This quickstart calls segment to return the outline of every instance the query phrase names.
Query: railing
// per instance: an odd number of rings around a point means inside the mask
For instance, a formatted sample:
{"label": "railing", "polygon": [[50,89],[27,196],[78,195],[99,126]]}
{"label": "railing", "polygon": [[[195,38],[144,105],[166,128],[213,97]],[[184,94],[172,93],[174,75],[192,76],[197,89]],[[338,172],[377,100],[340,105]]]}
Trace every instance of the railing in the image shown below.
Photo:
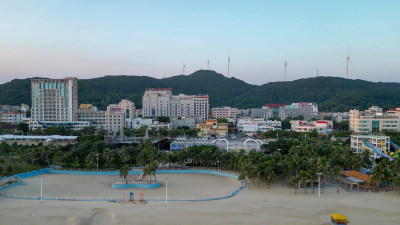
{"label": "railing", "polygon": [[[2,190],[16,186],[21,184],[22,178],[30,177],[40,175],[46,173],[75,174],[82,174],[89,175],[88,173],[98,174],[109,173],[119,173],[119,171],[104,170],[100,171],[94,170],[83,170],[79,171],[47,168],[39,170],[1,178],[0,180],[12,177],[19,179],[16,183],[0,188],[0,194],[5,197],[16,199],[39,200],[41,199],[46,200],[57,200],[80,201],[99,201],[116,202],[129,200],[126,198],[124,199],[112,196],[108,197],[101,196],[97,197],[92,196],[84,197],[71,194],[64,196],[41,196],[38,194],[32,196],[12,194],[5,194]],[[157,173],[161,174],[178,173],[195,173],[219,175],[237,179],[238,175],[231,171],[223,171],[215,169],[208,169],[203,167],[185,168],[167,168],[158,169]],[[193,197],[189,198],[185,197],[176,197],[168,196],[168,201],[209,201],[225,199],[232,197],[239,193],[246,185],[245,181],[242,180],[239,187],[238,187],[231,193],[205,195],[201,197]],[[166,201],[165,197],[153,196],[149,196],[144,199],[147,201]],[[137,172],[138,175],[142,172],[141,168],[135,168],[129,172]]]}

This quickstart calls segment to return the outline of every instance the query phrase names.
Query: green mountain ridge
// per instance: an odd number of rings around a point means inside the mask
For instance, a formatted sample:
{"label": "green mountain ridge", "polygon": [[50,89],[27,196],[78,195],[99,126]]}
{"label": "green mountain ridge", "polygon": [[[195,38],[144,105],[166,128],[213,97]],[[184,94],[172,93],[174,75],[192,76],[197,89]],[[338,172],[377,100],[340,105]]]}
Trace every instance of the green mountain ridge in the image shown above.
{"label": "green mountain ridge", "polygon": [[[243,108],[261,107],[266,103],[282,103],[289,104],[293,102],[316,102],[319,106],[320,111],[347,111],[354,108],[365,109],[374,104],[384,108],[400,106],[400,83],[371,82],[363,80],[353,80],[335,77],[319,77],[299,79],[292,81],[267,83],[260,86],[252,85],[233,77],[229,78],[210,70],[200,70],[188,75],[181,75],[160,79],[144,76],[130,76],[126,75],[108,76],[90,79],[78,79],[79,103],[90,103],[97,106],[101,109],[105,109],[108,104],[117,103],[122,99],[126,98],[134,101],[137,107],[141,109],[141,102],[143,94],[146,88],[172,88],[174,94],[186,94],[190,95],[205,94],[210,95],[210,107],[229,106]],[[16,105],[22,103],[30,103],[30,79],[15,79],[7,83],[0,85],[0,104]]]}

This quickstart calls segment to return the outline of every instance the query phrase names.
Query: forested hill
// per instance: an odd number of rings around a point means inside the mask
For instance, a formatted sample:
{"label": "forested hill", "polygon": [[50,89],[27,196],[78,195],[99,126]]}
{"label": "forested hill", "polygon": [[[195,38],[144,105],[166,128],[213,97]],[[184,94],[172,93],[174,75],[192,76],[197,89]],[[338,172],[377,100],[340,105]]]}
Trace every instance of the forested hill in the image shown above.
{"label": "forested hill", "polygon": [[[79,103],[90,103],[97,106],[101,109],[105,109],[108,104],[113,103],[117,103],[122,99],[127,98],[134,101],[137,107],[141,109],[142,103],[142,97],[146,88],[172,88],[173,94],[186,94],[190,95],[207,94],[210,96],[210,104],[213,106],[220,106],[225,105],[233,98],[256,87],[255,86],[235,78],[228,78],[211,70],[199,70],[190,75],[181,75],[160,79],[144,76],[107,76],[90,79],[78,79],[78,91]],[[30,83],[30,79],[15,79],[10,82],[0,85],[0,104],[10,104],[31,103]]]}
{"label": "forested hill", "polygon": [[319,111],[334,111],[339,112],[348,111],[351,109],[366,109],[373,105],[377,105],[386,109],[393,107],[400,106],[400,83],[392,83],[372,82],[361,80],[353,80],[335,77],[318,77],[314,78],[308,78],[285,82],[276,82],[266,83],[236,97],[234,101],[238,106],[253,107],[259,106],[263,103],[284,103],[289,104],[293,102],[298,102],[302,101],[318,103]]}
{"label": "forested hill", "polygon": [[[120,99],[127,98],[134,101],[137,107],[141,109],[141,101],[145,88],[172,88],[174,94],[209,94],[211,106],[232,106],[242,108],[260,107],[266,103],[284,103],[288,104],[301,101],[314,102],[318,103],[320,111],[347,111],[351,109],[366,109],[372,105],[376,105],[386,108],[400,106],[400,83],[378,83],[361,80],[352,80],[334,77],[324,77],[301,79],[293,81],[268,83],[260,86],[252,85],[235,78],[228,78],[213,71],[201,70],[187,76],[181,75],[160,79],[144,76],[108,76],[91,79],[79,79],[78,83],[79,91],[79,103],[90,103],[104,109],[109,103],[118,103]],[[30,79],[16,79],[10,82],[0,85],[0,104],[11,104],[30,103]]]}

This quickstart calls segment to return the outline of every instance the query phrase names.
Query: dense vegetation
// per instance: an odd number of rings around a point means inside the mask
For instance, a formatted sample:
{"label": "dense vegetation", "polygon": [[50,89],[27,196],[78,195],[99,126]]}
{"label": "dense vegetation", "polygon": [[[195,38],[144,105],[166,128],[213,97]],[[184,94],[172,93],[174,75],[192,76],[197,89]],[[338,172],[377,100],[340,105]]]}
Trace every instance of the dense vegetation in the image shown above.
{"label": "dense vegetation", "polygon": [[[321,173],[322,180],[326,182],[330,180],[334,182],[340,175],[340,171],[353,169],[358,170],[362,167],[369,167],[373,164],[370,160],[368,150],[361,154],[354,154],[349,147],[349,142],[332,142],[327,139],[311,133],[306,137],[296,132],[272,131],[260,134],[264,137],[278,137],[278,141],[269,143],[265,147],[268,151],[248,152],[241,150],[237,152],[223,152],[214,146],[193,146],[181,151],[175,151],[171,153],[164,151],[158,151],[149,140],[136,146],[124,146],[117,150],[103,141],[104,136],[87,130],[79,135],[78,143],[74,145],[61,146],[27,145],[8,144],[4,142],[0,144],[0,175],[6,176],[17,172],[55,165],[65,168],[95,169],[98,165],[99,169],[119,169],[121,177],[127,179],[127,170],[132,166],[143,166],[143,171],[150,178],[155,177],[158,166],[168,167],[197,166],[212,167],[239,172],[239,179],[244,179],[249,183],[257,186],[260,181],[269,185],[277,180],[282,180],[297,191],[298,183],[301,182],[305,192],[307,187],[314,189],[315,182],[318,178],[317,173]],[[390,162],[386,159],[380,159],[373,170],[372,180],[376,183],[376,187],[387,188],[389,183],[397,187],[400,186],[400,159]]]}
{"label": "dense vegetation", "polygon": [[[363,110],[373,105],[377,105],[386,109],[400,105],[400,83],[369,82],[362,80],[352,80],[335,77],[322,77],[302,79],[285,82],[273,82],[258,86],[248,84],[235,78],[228,78],[213,71],[201,70],[187,76],[182,75],[159,79],[143,76],[108,76],[91,79],[79,79],[79,103],[90,103],[97,106],[101,109],[105,109],[108,104],[119,102],[122,98],[127,98],[135,102],[136,106],[140,109],[143,94],[146,88],[172,88],[174,94],[209,94],[211,106],[230,106],[242,108],[260,107],[266,103],[282,103],[289,104],[293,102],[305,101],[318,103],[320,111],[347,111],[355,108]],[[30,79],[15,79],[10,82],[0,85],[0,104],[7,104],[16,105],[22,103],[30,103]]]}

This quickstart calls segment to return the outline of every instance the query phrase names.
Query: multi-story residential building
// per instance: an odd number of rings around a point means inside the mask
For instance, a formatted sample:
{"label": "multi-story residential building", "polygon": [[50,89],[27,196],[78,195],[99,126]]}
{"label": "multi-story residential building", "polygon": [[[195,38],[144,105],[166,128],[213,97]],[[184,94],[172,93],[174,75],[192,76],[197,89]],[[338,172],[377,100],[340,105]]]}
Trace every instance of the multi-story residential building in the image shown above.
{"label": "multi-story residential building", "polygon": [[136,108],[133,102],[126,99],[124,99],[120,101],[119,104],[118,104],[121,109],[125,111],[126,117],[132,119],[136,117]]}
{"label": "multi-story residential building", "polygon": [[281,128],[281,121],[267,120],[263,118],[240,118],[242,119],[238,119],[237,126],[239,134],[240,133],[242,133],[248,136],[252,136],[257,134],[258,131],[265,132],[269,131],[270,130],[280,130]]}
{"label": "multi-story residential building", "polygon": [[311,132],[314,130],[316,130],[320,136],[328,136],[332,131],[333,124],[332,121],[321,121],[323,120],[317,121],[305,121],[297,120],[293,120],[289,122],[291,123],[291,129],[292,131],[301,132]]}
{"label": "multi-story residential building", "polygon": [[388,109],[387,114],[390,115],[397,117],[399,117],[400,119],[400,107],[396,107],[398,108]]}
{"label": "multi-story residential building", "polygon": [[0,105],[0,113],[3,113],[10,112],[10,106],[8,105]]}
{"label": "multi-story residential building", "polygon": [[30,107],[26,104],[22,103],[20,106],[8,105],[0,105],[0,113],[11,113],[9,112],[15,113],[26,112],[28,111]]}
{"label": "multi-story residential building", "polygon": [[398,114],[388,113],[383,113],[381,109],[375,106],[370,108],[371,109],[363,111],[355,110],[350,110],[350,130],[354,131],[357,134],[365,134],[363,135],[372,134],[376,134],[384,130],[395,131],[399,131],[400,125],[400,120]]}
{"label": "multi-story residential building", "polygon": [[126,114],[127,116],[125,109],[121,108],[118,104],[112,104],[107,107],[107,111],[105,113],[105,129],[110,132],[114,133],[120,131],[125,127],[126,119]]}
{"label": "multi-story residential building", "polygon": [[90,121],[90,125],[97,130],[104,129],[105,129],[105,112],[103,111],[99,111],[96,107],[91,104],[81,104],[78,110],[78,120],[81,121]]}
{"label": "multi-story residential building", "polygon": [[218,120],[206,120],[206,122],[204,123],[200,123],[196,124],[196,129],[198,129],[200,130],[198,134],[199,137],[208,138],[214,137],[217,138],[222,138],[227,136],[228,134],[228,123],[218,123]]}
{"label": "multi-story residential building", "polygon": [[181,118],[175,118],[171,119],[171,124],[173,129],[177,129],[179,127],[183,127],[185,126],[191,128],[189,129],[193,129],[196,128],[196,124],[199,123],[203,122],[205,121],[201,118],[189,117],[183,117]]}
{"label": "multi-story residential building", "polygon": [[216,108],[212,108],[211,111],[211,117],[215,119],[220,118],[229,118],[236,119],[238,114],[238,108],[224,107],[218,107]]}
{"label": "multi-story residential building", "polygon": [[251,110],[249,109],[239,109],[238,112],[238,116],[249,116],[251,112]]}
{"label": "multi-story residential building", "polygon": [[143,106],[142,109],[142,113],[144,117],[152,117],[165,116],[173,118],[177,118],[182,116],[193,117],[200,117],[204,119],[209,119],[209,99],[208,95],[194,95],[190,96],[181,94],[177,95],[172,95],[172,89],[168,88],[150,88],[146,90],[142,99]]}
{"label": "multi-story residential building", "polygon": [[145,91],[144,95],[142,98],[142,114],[145,118],[146,117],[170,116],[170,102],[172,95],[172,89],[170,88],[147,88]]}
{"label": "multi-story residential building", "polygon": [[139,118],[136,118],[132,119],[126,119],[126,127],[129,128],[138,129],[144,126],[150,127],[153,123],[153,119],[149,118],[150,119]]}
{"label": "multi-story residential building", "polygon": [[31,79],[31,88],[32,100],[30,128],[33,129],[40,127],[56,126],[55,125],[70,127],[76,129],[80,129],[85,126],[89,125],[89,121],[78,121],[78,88],[77,79],[72,77],[61,79]]}
{"label": "multi-story residential building", "polygon": [[0,122],[10,123],[11,124],[18,124],[23,122],[26,118],[26,113],[19,113],[10,112],[6,113],[0,113]]}
{"label": "multi-story residential building", "polygon": [[277,104],[267,104],[262,108],[255,108],[251,109],[251,116],[254,117],[267,118],[265,119],[276,118],[284,119],[289,118],[294,118],[299,116],[303,116],[305,120],[309,120],[313,118],[318,118],[318,108],[317,104],[313,103],[307,103],[302,102],[298,103],[292,103],[291,105]]}
{"label": "multi-story residential building", "polygon": [[268,110],[264,107],[262,108],[254,108],[250,109],[250,113],[251,117],[256,118],[270,118],[267,114]]}

